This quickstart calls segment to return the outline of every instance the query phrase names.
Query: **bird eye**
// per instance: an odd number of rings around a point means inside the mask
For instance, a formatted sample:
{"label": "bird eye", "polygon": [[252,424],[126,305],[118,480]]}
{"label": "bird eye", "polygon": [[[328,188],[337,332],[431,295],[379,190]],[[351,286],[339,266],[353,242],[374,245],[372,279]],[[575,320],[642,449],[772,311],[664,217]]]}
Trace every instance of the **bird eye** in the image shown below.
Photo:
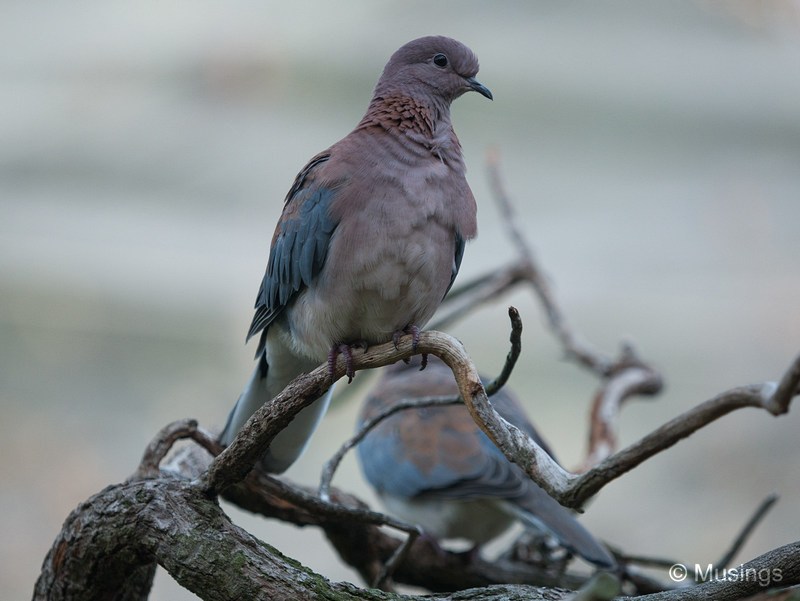
{"label": "bird eye", "polygon": [[440,53],[435,55],[433,59],[434,64],[442,69],[448,65],[448,60],[445,55]]}

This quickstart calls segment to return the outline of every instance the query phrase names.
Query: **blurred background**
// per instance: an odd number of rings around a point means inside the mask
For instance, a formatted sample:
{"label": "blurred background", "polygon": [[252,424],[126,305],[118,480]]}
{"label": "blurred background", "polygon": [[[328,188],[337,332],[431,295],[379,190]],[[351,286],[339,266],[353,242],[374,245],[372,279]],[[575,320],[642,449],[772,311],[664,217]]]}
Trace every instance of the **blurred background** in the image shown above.
{"label": "blurred background", "polygon": [[[499,148],[503,173],[526,234],[547,270],[567,315],[591,342],[610,355],[626,337],[666,374],[667,387],[659,399],[633,402],[622,412],[621,443],[628,444],[684,410],[732,386],[777,379],[800,350],[800,15],[792,1],[551,1],[298,2],[4,3],[0,25],[0,442],[0,581],[9,599],[29,596],[43,559],[67,514],[82,500],[132,473],[148,440],[168,421],[192,416],[207,428],[221,425],[252,370],[254,345],[243,345],[275,222],[295,174],[309,158],[346,134],[359,121],[384,63],[398,46],[421,35],[446,34],[469,44],[481,60],[480,80],[496,95],[494,103],[472,94],[457,101],[452,112],[479,207],[479,238],[467,247],[461,282],[513,258],[488,189],[484,166],[487,149]],[[800,410],[778,419],[752,409],[728,416],[606,487],[582,519],[595,534],[629,551],[706,564],[716,560],[763,497],[777,491],[782,498],[736,559],[736,564],[800,537]],[[507,304],[519,306],[525,325],[523,364],[511,379],[539,427],[567,467],[577,465],[586,449],[586,407],[597,382],[564,360],[529,292],[518,292],[482,310],[452,329],[488,375],[498,371],[507,349]],[[237,523],[333,580],[360,581],[337,558],[318,533],[257,519],[225,506]],[[334,406],[307,453],[286,475],[299,483],[316,484],[320,467],[353,427],[359,399],[351,398]],[[372,501],[352,457],[347,459],[334,484]],[[194,599],[160,571],[152,599]]]}

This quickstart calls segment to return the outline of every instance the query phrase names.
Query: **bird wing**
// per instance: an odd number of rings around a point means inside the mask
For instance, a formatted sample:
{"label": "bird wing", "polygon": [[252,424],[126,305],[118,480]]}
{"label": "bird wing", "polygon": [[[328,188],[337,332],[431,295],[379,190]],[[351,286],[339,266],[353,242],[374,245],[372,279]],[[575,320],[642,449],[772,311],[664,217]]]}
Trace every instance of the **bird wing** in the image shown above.
{"label": "bird wing", "polygon": [[[366,478],[377,490],[397,496],[410,498],[419,496],[462,499],[493,497],[513,498],[525,493],[528,478],[514,466],[478,427],[463,404],[402,411],[380,423],[357,447]],[[450,369],[440,361],[433,360],[424,372],[411,371],[413,366],[396,368],[385,376],[386,387],[375,390],[362,415],[363,420],[401,399],[421,396],[420,390],[429,395],[446,395],[457,391]],[[542,442],[513,398],[500,391],[492,399],[492,403],[501,415]]]}
{"label": "bird wing", "polygon": [[[326,258],[330,240],[337,225],[336,221],[329,216],[329,206],[338,191],[338,187],[320,184],[315,177],[322,166],[330,157],[330,153],[322,153],[311,160],[299,173],[285,200],[284,208],[273,237],[266,271],[259,290],[255,304],[256,311],[247,335],[247,340],[268,327],[299,292],[310,284],[313,279],[322,269]],[[264,347],[263,335],[255,356],[260,354]]]}
{"label": "bird wing", "polygon": [[[458,407],[463,413],[453,411],[454,407],[434,407],[425,409],[404,411],[382,422],[359,444],[358,449],[366,477],[376,490],[404,498],[412,498],[424,495],[465,498],[469,495],[482,492],[481,481],[487,481],[486,488],[497,490],[499,495],[508,494],[498,492],[505,484],[500,462],[493,462],[484,452],[479,438],[473,428],[474,423],[463,407]],[[467,420],[461,419],[465,413]]]}
{"label": "bird wing", "polygon": [[466,241],[458,231],[455,232],[455,242],[454,257],[450,281],[443,297],[446,297],[453,285],[458,274],[463,257],[464,254]]}

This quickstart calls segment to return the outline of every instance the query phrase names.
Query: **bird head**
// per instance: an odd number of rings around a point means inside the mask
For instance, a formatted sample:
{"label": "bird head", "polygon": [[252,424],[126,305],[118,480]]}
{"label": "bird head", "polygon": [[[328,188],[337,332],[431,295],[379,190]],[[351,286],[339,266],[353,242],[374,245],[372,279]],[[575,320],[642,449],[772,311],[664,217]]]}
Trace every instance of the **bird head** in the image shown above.
{"label": "bird head", "polygon": [[404,45],[393,54],[385,68],[375,90],[376,96],[399,91],[410,93],[416,99],[430,98],[438,104],[442,101],[447,105],[466,92],[475,91],[488,98],[493,99],[491,92],[475,79],[478,69],[478,60],[474,53],[465,45],[453,39],[442,36],[429,36],[416,39]]}

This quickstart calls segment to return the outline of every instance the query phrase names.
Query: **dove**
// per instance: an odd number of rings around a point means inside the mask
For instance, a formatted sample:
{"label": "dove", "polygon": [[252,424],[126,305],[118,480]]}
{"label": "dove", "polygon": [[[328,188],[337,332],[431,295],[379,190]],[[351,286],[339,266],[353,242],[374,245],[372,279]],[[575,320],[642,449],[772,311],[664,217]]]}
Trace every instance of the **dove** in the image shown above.
{"label": "dove", "polygon": [[[408,332],[416,339],[451,287],[461,264],[466,242],[477,233],[477,206],[465,176],[466,169],[461,147],[451,124],[450,103],[470,90],[492,100],[492,93],[476,79],[478,60],[468,46],[445,36],[428,36],[406,43],[391,56],[379,79],[364,117],[346,137],[312,158],[298,173],[285,199],[283,210],[273,235],[266,271],[258,293],[248,339],[258,334],[257,367],[231,413],[219,439],[228,445],[253,413],[285,388],[292,379],[328,361],[330,373],[339,354],[345,357],[348,378],[353,379],[351,348],[389,342]],[[289,467],[303,450],[330,403],[331,391],[304,409],[275,438],[260,464],[267,472],[280,473]]]}
{"label": "dove", "polygon": [[[391,514],[421,527],[436,539],[466,539],[478,547],[498,536],[517,520],[530,529],[551,535],[561,547],[597,566],[608,569],[617,565],[612,556],[570,513],[528,477],[520,467],[510,462],[488,437],[479,428],[464,404],[399,411],[381,422],[369,432],[357,447],[359,461],[366,479]],[[401,400],[459,393],[451,368],[433,356],[424,372],[418,372],[417,361],[388,368],[365,401],[360,418],[361,424]],[[552,457],[551,452],[528,419],[520,403],[504,388],[490,398],[492,405],[502,417],[528,434]]]}

